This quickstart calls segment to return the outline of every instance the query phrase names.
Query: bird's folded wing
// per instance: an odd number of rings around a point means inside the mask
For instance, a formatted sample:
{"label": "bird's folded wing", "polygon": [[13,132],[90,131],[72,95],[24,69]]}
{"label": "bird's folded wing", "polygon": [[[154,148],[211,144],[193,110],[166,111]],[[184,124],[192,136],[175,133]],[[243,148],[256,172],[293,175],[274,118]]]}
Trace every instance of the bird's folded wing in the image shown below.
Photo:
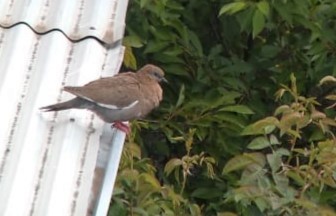
{"label": "bird's folded wing", "polygon": [[82,87],[74,87],[68,86],[64,87],[64,90],[77,96],[88,100],[94,102],[103,107],[113,109],[122,109],[129,108],[137,104],[141,99],[142,95],[140,91],[140,84],[136,78],[130,74],[125,73],[113,77],[103,78],[93,81],[87,84]]}

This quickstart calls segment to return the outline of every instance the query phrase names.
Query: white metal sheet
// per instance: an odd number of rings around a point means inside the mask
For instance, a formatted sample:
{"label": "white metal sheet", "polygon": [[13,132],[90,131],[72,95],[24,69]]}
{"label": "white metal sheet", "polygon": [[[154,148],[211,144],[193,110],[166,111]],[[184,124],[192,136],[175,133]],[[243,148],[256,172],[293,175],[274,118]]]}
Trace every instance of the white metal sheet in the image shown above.
{"label": "white metal sheet", "polygon": [[[41,216],[58,215],[86,215],[89,207],[93,205],[102,212],[107,212],[109,199],[112,193],[113,184],[106,187],[106,181],[113,183],[118,166],[106,171],[111,164],[104,164],[103,180],[96,186],[93,180],[97,169],[101,169],[101,164],[97,163],[97,156],[100,151],[112,151],[104,156],[117,155],[110,163],[118,164],[125,135],[118,131],[114,131],[108,126],[104,126],[103,122],[91,113],[84,110],[73,110],[54,113],[41,113],[39,107],[73,98],[70,94],[61,91],[63,85],[81,85],[103,76],[111,76],[117,72],[122,62],[124,49],[120,44],[111,49],[104,48],[94,37],[111,44],[122,37],[127,4],[126,0],[106,0],[98,1],[90,0],[72,1],[62,0],[58,1],[40,0],[19,0],[17,1],[0,1],[0,100],[4,103],[0,108],[0,196],[0,214],[6,216],[36,215]],[[106,149],[106,142],[101,142],[114,134],[115,135],[110,147]],[[78,42],[71,41],[80,38],[86,38]]]}

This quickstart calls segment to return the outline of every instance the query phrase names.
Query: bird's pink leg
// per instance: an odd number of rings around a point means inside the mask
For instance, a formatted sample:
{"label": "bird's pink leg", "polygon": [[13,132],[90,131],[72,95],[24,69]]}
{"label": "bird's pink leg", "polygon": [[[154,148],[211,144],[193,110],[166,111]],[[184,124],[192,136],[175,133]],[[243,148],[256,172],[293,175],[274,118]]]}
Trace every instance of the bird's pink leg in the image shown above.
{"label": "bird's pink leg", "polygon": [[127,134],[128,134],[132,131],[131,130],[128,124],[127,123],[119,122],[121,121],[117,121],[113,123],[112,126],[126,133]]}

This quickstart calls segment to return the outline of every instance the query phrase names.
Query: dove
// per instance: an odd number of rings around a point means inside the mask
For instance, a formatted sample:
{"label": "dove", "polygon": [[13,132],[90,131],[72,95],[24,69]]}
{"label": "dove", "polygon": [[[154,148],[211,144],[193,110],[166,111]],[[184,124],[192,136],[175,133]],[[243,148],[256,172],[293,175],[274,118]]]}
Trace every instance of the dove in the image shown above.
{"label": "dove", "polygon": [[157,66],[148,63],[136,72],[128,72],[120,73],[112,77],[101,78],[90,82],[83,86],[65,86],[63,90],[74,95],[76,97],[68,101],[42,107],[40,109],[47,112],[54,111],[59,111],[71,109],[86,109],[93,112],[105,122],[114,124],[113,126],[126,133],[130,132],[129,126],[122,122],[143,118],[155,108],[159,106],[163,93],[160,84],[161,81],[168,82],[164,77],[164,71]]}

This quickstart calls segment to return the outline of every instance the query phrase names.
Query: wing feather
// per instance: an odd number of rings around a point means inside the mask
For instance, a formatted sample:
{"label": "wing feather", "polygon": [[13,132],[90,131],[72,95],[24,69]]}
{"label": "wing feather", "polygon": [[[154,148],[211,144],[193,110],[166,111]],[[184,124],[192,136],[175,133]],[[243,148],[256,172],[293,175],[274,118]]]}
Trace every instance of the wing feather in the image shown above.
{"label": "wing feather", "polygon": [[138,103],[141,97],[140,84],[132,72],[127,72],[129,73],[124,73],[111,77],[102,78],[91,82],[81,87],[76,87],[68,86],[64,87],[64,90],[81,98],[89,100],[106,107],[116,107],[116,109],[120,109],[134,105]]}

